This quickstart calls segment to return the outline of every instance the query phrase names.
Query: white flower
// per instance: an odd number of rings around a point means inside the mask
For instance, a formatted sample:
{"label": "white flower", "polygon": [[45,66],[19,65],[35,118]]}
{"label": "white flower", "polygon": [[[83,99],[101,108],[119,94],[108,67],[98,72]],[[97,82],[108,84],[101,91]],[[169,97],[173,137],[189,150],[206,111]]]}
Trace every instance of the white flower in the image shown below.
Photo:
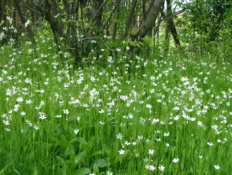
{"label": "white flower", "polygon": [[121,140],[123,136],[122,135],[120,132],[117,136],[116,134],[117,139]]}
{"label": "white flower", "polygon": [[119,149],[119,154],[122,155],[126,152],[122,149],[120,151]]}
{"label": "white flower", "polygon": [[40,119],[42,120],[46,119],[46,118],[45,114],[40,114],[39,120]]}
{"label": "white flower", "polygon": [[6,17],[10,24],[12,24],[13,18],[12,18],[8,16]]}
{"label": "white flower", "polygon": [[54,117],[59,118],[63,117],[61,116],[63,115],[57,115]]}
{"label": "white flower", "polygon": [[150,165],[148,169],[152,171],[153,171],[157,168],[155,166],[151,165]]}
{"label": "white flower", "polygon": [[68,115],[70,113],[68,109],[65,109],[64,108],[63,113]]}
{"label": "white flower", "polygon": [[30,20],[27,20],[25,24],[25,28],[27,28],[30,23]]}
{"label": "white flower", "polygon": [[134,115],[130,114],[127,116],[131,119],[134,117],[132,116]]}
{"label": "white flower", "polygon": [[75,129],[74,132],[76,134],[78,134],[79,130],[80,129]]}
{"label": "white flower", "polygon": [[213,143],[208,142],[206,143],[210,146],[213,146]]}
{"label": "white flower", "polygon": [[33,128],[36,130],[39,130],[39,127],[35,125]]}
{"label": "white flower", "polygon": [[164,171],[165,169],[166,168],[162,165],[159,167],[158,167],[160,171]]}
{"label": "white flower", "polygon": [[152,105],[148,104],[146,104],[146,108],[151,109],[152,107]]}
{"label": "white flower", "polygon": [[218,165],[214,165],[215,170],[216,169],[220,169],[220,166]]}
{"label": "white flower", "polygon": [[152,124],[160,122],[159,121],[159,119],[154,118],[152,122]]}
{"label": "white flower", "polygon": [[26,114],[26,112],[22,111],[21,114],[23,116],[27,115]]}
{"label": "white flower", "polygon": [[113,173],[108,171],[107,171],[106,175],[113,175]]}
{"label": "white flower", "polygon": [[5,35],[2,31],[2,33],[0,33],[0,42],[5,36]]}
{"label": "white flower", "polygon": [[6,126],[10,124],[8,120],[3,120],[3,122]]}
{"label": "white flower", "polygon": [[54,16],[54,18],[58,18],[59,16],[59,12],[58,14]]}
{"label": "white flower", "polygon": [[91,40],[90,43],[97,43],[97,41],[95,40]]}
{"label": "white flower", "polygon": [[23,102],[23,98],[21,97],[19,97],[15,100],[18,102]]}
{"label": "white flower", "polygon": [[171,161],[174,163],[178,163],[179,162],[179,158],[175,158]]}
{"label": "white flower", "polygon": [[186,77],[181,77],[181,81],[183,82],[188,81],[188,78]]}
{"label": "white flower", "polygon": [[153,155],[154,154],[154,150],[149,149],[149,154]]}
{"label": "white flower", "polygon": [[104,125],[105,123],[101,121],[99,121],[99,124]]}

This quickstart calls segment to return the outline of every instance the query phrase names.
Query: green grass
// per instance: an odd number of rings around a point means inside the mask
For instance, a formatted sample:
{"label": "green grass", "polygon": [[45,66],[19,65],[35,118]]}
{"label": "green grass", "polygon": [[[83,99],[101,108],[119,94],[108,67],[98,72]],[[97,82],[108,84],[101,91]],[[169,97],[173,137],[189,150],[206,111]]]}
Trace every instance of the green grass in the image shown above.
{"label": "green grass", "polygon": [[107,174],[122,175],[149,175],[156,174],[175,175],[195,175],[232,174],[232,149],[231,138],[232,116],[232,76],[231,65],[227,63],[216,63],[208,56],[184,56],[176,54],[162,58],[155,53],[145,61],[142,57],[136,57],[129,66],[128,61],[120,52],[112,64],[106,62],[108,55],[107,51],[102,51],[102,58],[107,64],[101,65],[94,62],[80,68],[75,68],[69,58],[61,59],[55,48],[50,48],[51,43],[50,39],[44,39],[44,43],[38,44],[36,53],[31,50],[31,44],[25,44],[19,50],[9,46],[5,46],[0,49],[0,126],[1,130],[0,139],[0,175],[24,175],[28,174],[51,175]]}

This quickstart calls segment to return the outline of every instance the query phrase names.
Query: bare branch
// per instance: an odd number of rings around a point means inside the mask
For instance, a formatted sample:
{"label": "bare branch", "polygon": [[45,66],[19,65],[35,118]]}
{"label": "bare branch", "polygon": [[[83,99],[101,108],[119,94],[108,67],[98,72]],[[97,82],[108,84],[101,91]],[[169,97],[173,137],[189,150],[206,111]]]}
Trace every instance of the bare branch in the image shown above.
{"label": "bare branch", "polygon": [[35,10],[26,3],[23,1],[23,3],[28,9],[37,14],[43,16],[43,14]]}
{"label": "bare branch", "polygon": [[[105,4],[109,1],[107,0],[105,0],[99,8],[95,16],[93,17],[92,22],[94,22],[96,18],[97,18]],[[86,32],[87,34],[90,29],[91,28],[89,28],[87,28],[84,33],[84,37],[86,34]]]}

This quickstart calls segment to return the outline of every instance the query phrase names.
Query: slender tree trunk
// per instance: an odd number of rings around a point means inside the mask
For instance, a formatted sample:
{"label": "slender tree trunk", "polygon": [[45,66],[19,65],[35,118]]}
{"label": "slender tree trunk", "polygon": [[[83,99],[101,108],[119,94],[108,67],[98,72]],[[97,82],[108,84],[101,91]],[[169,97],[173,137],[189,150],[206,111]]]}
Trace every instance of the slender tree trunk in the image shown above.
{"label": "slender tree trunk", "polygon": [[179,42],[177,31],[175,27],[174,21],[172,15],[172,9],[171,11],[172,5],[170,0],[166,0],[167,4],[167,15],[168,21],[167,19],[168,25],[169,31],[170,31],[172,35],[176,46],[180,46],[180,40]]}
{"label": "slender tree trunk", "polygon": [[[3,0],[0,0],[0,24],[2,22],[3,14],[3,6],[4,8],[3,4]],[[0,29],[0,31],[1,31],[1,30]]]}
{"label": "slender tree trunk", "polygon": [[114,25],[112,39],[115,40],[117,31],[117,28],[118,24],[117,26],[120,12],[120,0],[116,0],[116,6],[117,10],[115,19],[116,21],[115,20]]}
{"label": "slender tree trunk", "polygon": [[133,0],[132,2],[132,6],[130,12],[130,13],[127,20],[124,34],[122,38],[123,41],[126,37],[127,37],[131,23],[133,18],[136,6],[137,2],[137,0]]}
{"label": "slender tree trunk", "polygon": [[169,27],[170,26],[166,25],[165,30],[165,48],[164,49],[166,53],[168,53],[170,44],[170,34]]}
{"label": "slender tree trunk", "polygon": [[[26,21],[25,17],[23,15],[21,10],[20,9],[19,3],[18,0],[14,0],[15,6],[21,21],[22,21],[22,22],[25,26]],[[30,26],[27,26],[26,29],[28,31],[29,37],[30,37],[33,44],[35,44],[34,36]]]}
{"label": "slender tree trunk", "polygon": [[146,12],[146,0],[143,0],[142,3],[142,7],[143,15],[143,19],[146,20],[147,13]]}
{"label": "slender tree trunk", "polygon": [[155,22],[161,10],[161,6],[162,6],[164,0],[156,0],[154,3],[152,8],[147,17],[147,18],[141,25],[137,30],[132,30],[131,34],[131,38],[134,42],[134,40],[138,40],[142,38],[150,31],[151,31],[155,24]]}
{"label": "slender tree trunk", "polygon": [[[160,28],[158,26],[157,30],[157,34],[156,32],[157,38],[156,36],[157,40],[157,47],[159,44],[159,32]],[[161,17],[160,16],[160,18],[161,18]]]}

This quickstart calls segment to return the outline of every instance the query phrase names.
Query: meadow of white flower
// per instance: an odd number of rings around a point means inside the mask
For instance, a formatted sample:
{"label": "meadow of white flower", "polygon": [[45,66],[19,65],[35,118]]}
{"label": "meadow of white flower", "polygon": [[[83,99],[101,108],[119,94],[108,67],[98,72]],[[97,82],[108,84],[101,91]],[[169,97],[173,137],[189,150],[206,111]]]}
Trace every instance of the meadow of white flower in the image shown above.
{"label": "meadow of white flower", "polygon": [[[211,175],[216,174],[232,174],[231,141],[232,115],[232,72],[230,63],[217,63],[206,57],[183,57],[177,54],[163,58],[154,56],[146,60],[138,56],[128,63],[126,56],[118,49],[117,60],[103,52],[100,59],[108,60],[108,64],[100,65],[93,59],[90,65],[77,68],[69,61],[61,62],[56,50],[48,46],[51,40],[42,37],[41,46],[33,50],[29,42],[19,50],[9,46],[5,46],[0,49],[0,125],[1,129],[0,140],[0,174],[65,174],[69,175],[80,174],[148,175],[155,174]],[[69,55],[65,54],[68,60]]]}

